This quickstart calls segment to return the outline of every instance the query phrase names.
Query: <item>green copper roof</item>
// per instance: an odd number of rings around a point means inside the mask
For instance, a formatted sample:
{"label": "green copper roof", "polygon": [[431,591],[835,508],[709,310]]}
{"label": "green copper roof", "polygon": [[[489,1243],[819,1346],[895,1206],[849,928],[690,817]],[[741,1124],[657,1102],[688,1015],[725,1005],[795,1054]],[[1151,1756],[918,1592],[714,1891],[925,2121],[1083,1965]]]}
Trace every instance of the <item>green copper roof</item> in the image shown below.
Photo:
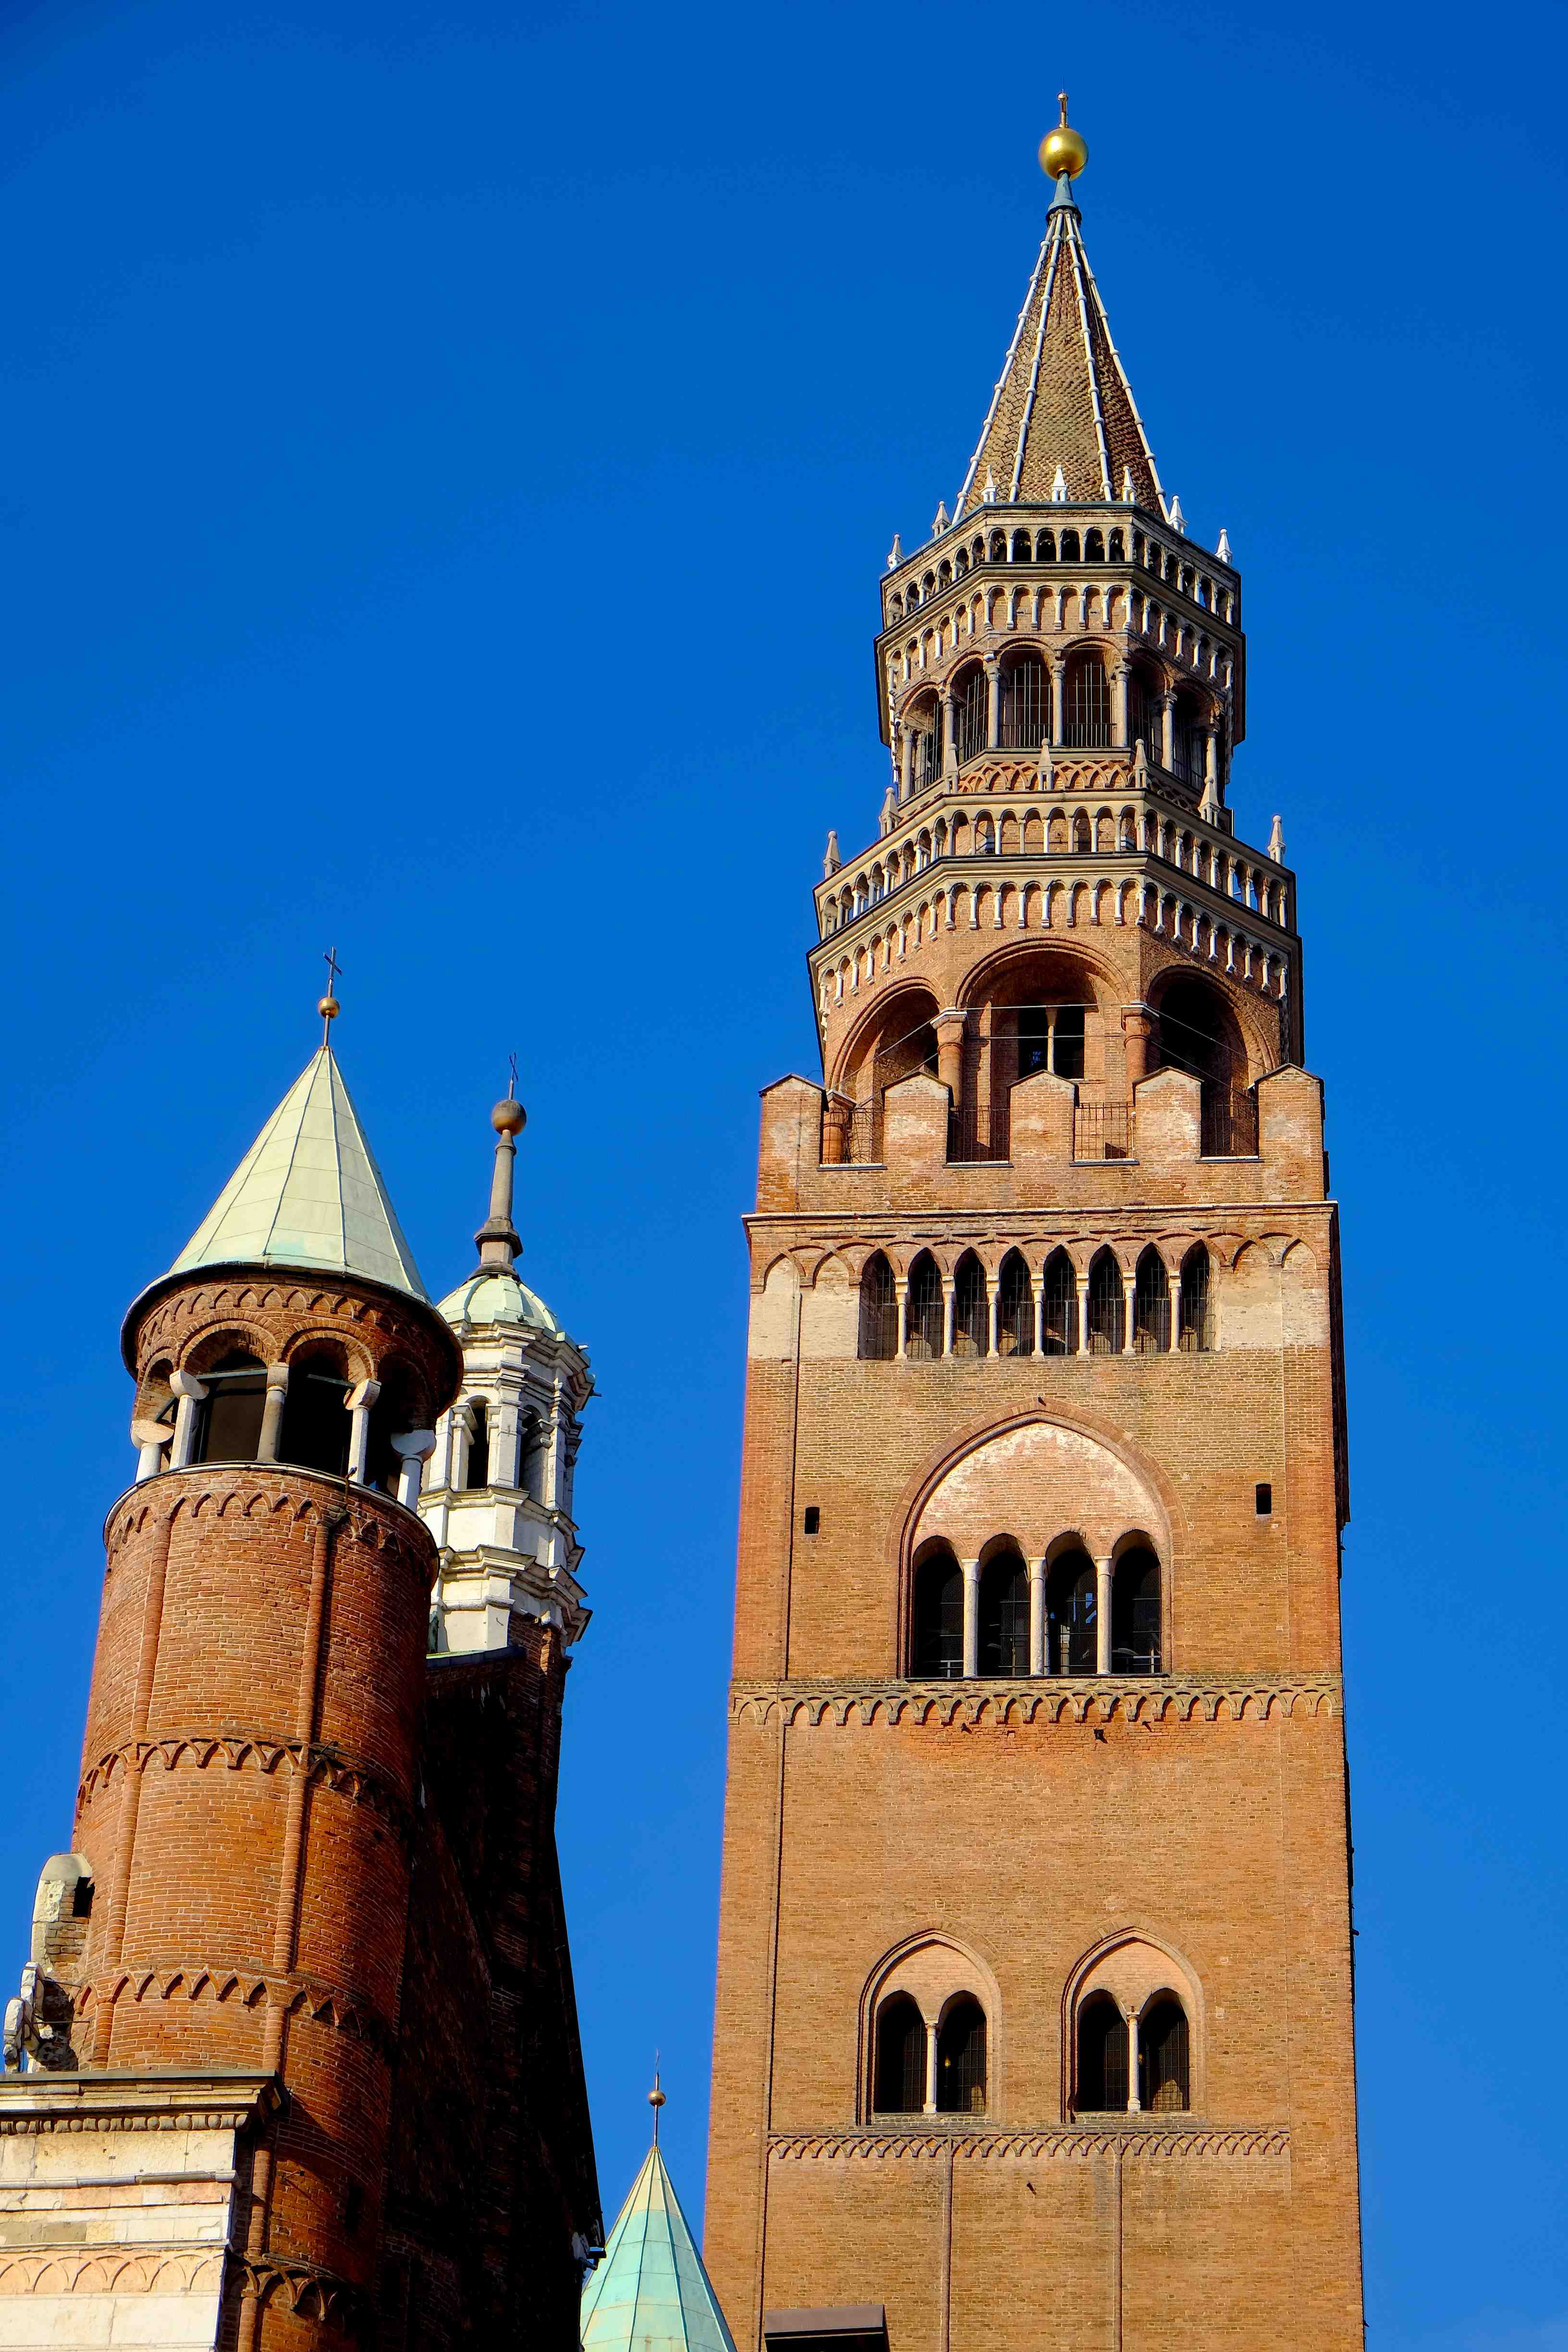
{"label": "green copper roof", "polygon": [[580,2321],[583,2352],[736,2352],[732,2340],[656,2142],[650,2149],[612,2231],[603,2260],[584,2285]]}
{"label": "green copper roof", "polygon": [[554,1338],[567,1335],[545,1303],[510,1270],[484,1266],[469,1276],[438,1303],[438,1310],[451,1325],[497,1323],[522,1326]]}
{"label": "green copper roof", "polygon": [[321,1047],[267,1123],[205,1218],[170,1269],[173,1274],[205,1265],[247,1263],[356,1275],[425,1298],[426,1295],[352,1100],[331,1050]]}

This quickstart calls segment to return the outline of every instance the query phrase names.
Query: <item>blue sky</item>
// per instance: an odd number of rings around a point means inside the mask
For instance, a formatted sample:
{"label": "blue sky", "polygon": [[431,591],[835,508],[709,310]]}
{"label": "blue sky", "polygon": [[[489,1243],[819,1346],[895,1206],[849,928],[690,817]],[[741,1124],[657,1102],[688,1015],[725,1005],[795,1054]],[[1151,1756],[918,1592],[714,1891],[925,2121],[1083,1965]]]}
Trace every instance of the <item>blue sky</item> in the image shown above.
{"label": "blue sky", "polygon": [[1249,730],[1232,789],[1239,832],[1261,843],[1277,808],[1301,881],[1309,1066],[1324,1075],[1344,1244],[1354,1513],[1345,1551],[1370,2341],[1383,2352],[1557,2352],[1568,2340],[1563,2133],[1562,1349],[1552,1340],[1562,1190],[1562,889],[1546,878],[1564,708],[1556,495],[1563,461],[1562,9],[1109,3],[1063,17],[1021,5],[553,5],[9,2],[0,12],[0,539],[4,539],[5,1020],[0,1223],[13,1473],[0,1948],[20,1963],[37,1864],[67,1840],[100,1583],[99,1519],[132,1471],[116,1328],[126,1301],[170,1260],[311,1047],[323,947],[342,957],[342,1059],[431,1286],[462,1272],[486,1198],[489,1105],[514,1047],[531,1120],[518,1164],[526,1273],[592,1351],[599,1380],[578,1482],[594,1622],[573,1673],[560,1825],[603,2185],[612,2212],[643,2150],[653,2047],[663,2050],[666,2146],[689,2210],[700,2210],[745,1289],[738,1216],[751,1197],[758,1087],[815,1054],[803,959],[824,835],[868,835],[884,782],[869,658],[879,565],[895,528],[911,543],[960,482],[1035,252],[1047,193],[1032,159],[1064,79],[1092,152],[1080,190],[1088,244],[1163,475],[1202,541],[1228,527],[1248,596]]}

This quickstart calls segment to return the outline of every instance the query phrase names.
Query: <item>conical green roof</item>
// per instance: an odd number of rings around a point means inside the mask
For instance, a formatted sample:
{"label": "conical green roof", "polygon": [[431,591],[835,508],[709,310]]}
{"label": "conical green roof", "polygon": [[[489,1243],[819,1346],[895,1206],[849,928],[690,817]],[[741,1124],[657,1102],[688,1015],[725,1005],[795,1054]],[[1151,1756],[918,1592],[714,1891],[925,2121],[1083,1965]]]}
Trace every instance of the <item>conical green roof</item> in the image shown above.
{"label": "conical green roof", "polygon": [[644,2162],[608,2240],[604,2259],[584,2285],[580,2336],[584,2352],[735,2352],[735,2347],[656,2142]]}
{"label": "conical green roof", "polygon": [[362,1276],[424,1298],[427,1297],[340,1070],[329,1048],[322,1045],[271,1116],[204,1221],[170,1269],[173,1274],[205,1265],[243,1263],[321,1270]]}

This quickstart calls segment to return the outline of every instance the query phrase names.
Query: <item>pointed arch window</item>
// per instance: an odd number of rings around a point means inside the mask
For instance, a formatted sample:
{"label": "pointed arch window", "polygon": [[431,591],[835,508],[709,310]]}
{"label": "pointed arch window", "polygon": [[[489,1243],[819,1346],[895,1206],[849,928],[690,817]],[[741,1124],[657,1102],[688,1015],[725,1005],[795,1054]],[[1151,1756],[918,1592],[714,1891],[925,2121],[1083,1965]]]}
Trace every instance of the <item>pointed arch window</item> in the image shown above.
{"label": "pointed arch window", "polygon": [[919,2008],[910,1995],[897,1992],[881,2003],[877,2014],[873,2111],[887,2114],[918,2114],[925,2109],[928,2032]]}
{"label": "pointed arch window", "polygon": [[941,1278],[931,1254],[922,1252],[911,1266],[909,1284],[907,1354],[913,1360],[931,1360],[941,1357],[943,1350],[943,1307]]}
{"label": "pointed arch window", "polygon": [[998,1354],[1003,1357],[1033,1355],[1035,1345],[1035,1314],[1033,1290],[1026,1264],[1021,1253],[1014,1249],[1007,1254],[1000,1270],[997,1322]]}
{"label": "pointed arch window", "polygon": [[879,1250],[868,1260],[861,1277],[859,1308],[858,1355],[865,1360],[892,1360],[898,1353],[898,1307],[895,1279],[886,1255]]}
{"label": "pointed arch window", "polygon": [[1212,1346],[1210,1318],[1210,1262],[1207,1248],[1200,1243],[1194,1245],[1184,1258],[1181,1270],[1178,1344],[1182,1352],[1206,1352]]}
{"label": "pointed arch window", "polygon": [[1047,1672],[1057,1674],[1090,1674],[1096,1671],[1098,1635],[1096,1570],[1092,1561],[1083,1550],[1072,1549],[1058,1558],[1049,1569],[1047,1585]]}
{"label": "pointed arch window", "polygon": [[960,1260],[955,1277],[953,1352],[956,1356],[983,1357],[988,1352],[988,1314],[985,1275],[978,1258],[970,1251]]}
{"label": "pointed arch window", "polygon": [[1169,1349],[1171,1302],[1168,1273],[1159,1252],[1152,1244],[1142,1252],[1137,1264],[1134,1292],[1134,1349],[1140,1354],[1164,1353]]}
{"label": "pointed arch window", "polygon": [[937,2109],[943,2113],[984,2113],[987,2100],[986,2022],[984,2010],[973,1997],[962,1994],[950,2004],[939,2027],[937,2042]]}
{"label": "pointed arch window", "polygon": [[963,1654],[963,1578],[951,1548],[939,1544],[918,1562],[914,1572],[911,1650],[913,1674],[917,1679],[957,1679],[962,1675]]}
{"label": "pointed arch window", "polygon": [[1090,1268],[1089,1295],[1089,1353],[1100,1355],[1122,1352],[1125,1342],[1125,1297],[1121,1267],[1112,1251],[1103,1247],[1095,1256]]}
{"label": "pointed arch window", "polygon": [[200,1463],[250,1462],[257,1459],[266,1402],[266,1370],[259,1359],[249,1352],[233,1349],[200,1376],[208,1391],[200,1406],[193,1459]]}
{"label": "pointed arch window", "polygon": [[1058,1248],[1053,1252],[1044,1269],[1044,1299],[1043,1320],[1044,1351],[1047,1355],[1072,1355],[1078,1351],[1078,1292],[1075,1268],[1066,1251]]}

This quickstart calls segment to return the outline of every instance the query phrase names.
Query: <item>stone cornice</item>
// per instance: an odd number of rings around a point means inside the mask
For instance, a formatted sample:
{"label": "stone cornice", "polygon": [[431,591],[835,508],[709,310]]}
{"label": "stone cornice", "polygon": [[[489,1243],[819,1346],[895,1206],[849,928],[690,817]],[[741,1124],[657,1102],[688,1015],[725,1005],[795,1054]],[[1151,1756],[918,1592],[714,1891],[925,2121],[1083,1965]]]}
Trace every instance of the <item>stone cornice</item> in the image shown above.
{"label": "stone cornice", "polygon": [[279,2107],[283,2095],[277,2077],[261,2071],[164,2069],[84,2071],[56,2074],[35,2073],[0,2077],[0,2137],[54,2131],[90,2132],[107,2128],[139,2131],[236,2130]]}
{"label": "stone cornice", "polygon": [[1287,2125],[1221,2128],[1184,2120],[1166,2124],[1142,2119],[1016,2130],[979,2128],[923,2118],[908,2127],[774,2133],[769,2136],[768,2153],[773,2161],[914,2160],[943,2159],[1039,2161],[1114,2159],[1252,2161],[1289,2158],[1291,2140]]}
{"label": "stone cornice", "polygon": [[1335,1716],[1342,1711],[1342,1679],[1336,1674],[1302,1677],[1050,1677],[942,1682],[737,1682],[731,1686],[731,1721],[763,1724],[779,1715],[786,1727],[829,1723],[833,1727],[912,1725],[942,1728],[1008,1723],[1078,1726],[1164,1721],[1213,1723],[1221,1718],[1254,1722],[1290,1716]]}

